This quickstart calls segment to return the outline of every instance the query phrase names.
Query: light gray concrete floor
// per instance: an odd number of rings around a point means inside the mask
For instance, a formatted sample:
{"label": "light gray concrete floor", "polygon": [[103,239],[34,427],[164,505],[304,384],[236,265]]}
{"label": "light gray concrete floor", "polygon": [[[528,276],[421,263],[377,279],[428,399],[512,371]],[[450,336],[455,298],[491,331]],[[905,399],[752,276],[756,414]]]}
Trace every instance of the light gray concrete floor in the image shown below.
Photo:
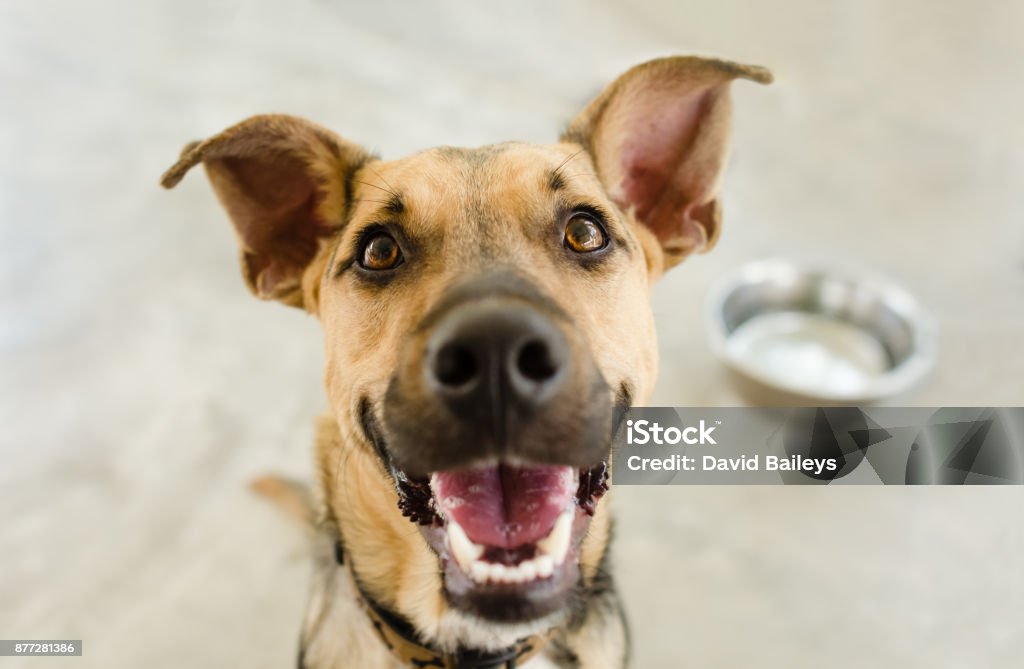
{"label": "light gray concrete floor", "polygon": [[[937,373],[907,402],[944,405],[1024,405],[1024,86],[1024,3],[892,0],[699,1],[454,3],[170,2],[6,0],[0,9],[0,638],[83,638],[87,654],[79,660],[0,660],[7,667],[280,667],[292,664],[307,575],[304,538],[244,489],[248,479],[267,470],[309,476],[312,417],[323,409],[318,326],[299,312],[249,299],[238,274],[231,232],[201,177],[168,194],[155,185],[182,145],[259,111],[303,114],[393,157],[435,144],[475,145],[509,139],[549,141],[585,100],[621,70],[653,55],[698,51],[771,66],[779,77],[771,88],[737,84],[735,154],[726,180],[726,230],[718,249],[670,274],[654,295],[663,363],[656,403],[700,406],[741,402],[703,337],[701,309],[709,284],[746,260],[781,254],[860,264],[903,281],[936,314],[943,338]],[[637,667],[1019,667],[1024,663],[1024,504],[1020,490],[944,489],[623,488],[618,491],[618,572],[634,624]]]}

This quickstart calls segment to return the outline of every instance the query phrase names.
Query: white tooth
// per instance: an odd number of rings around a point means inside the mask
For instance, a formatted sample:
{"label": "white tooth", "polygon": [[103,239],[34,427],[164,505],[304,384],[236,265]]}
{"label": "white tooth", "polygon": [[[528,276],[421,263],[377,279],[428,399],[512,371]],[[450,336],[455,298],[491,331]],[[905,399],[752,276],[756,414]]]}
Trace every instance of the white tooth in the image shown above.
{"label": "white tooth", "polygon": [[542,553],[552,557],[555,564],[560,564],[565,560],[570,540],[574,511],[571,507],[560,515],[548,536],[538,542],[538,547]]}
{"label": "white tooth", "polygon": [[474,581],[478,583],[482,583],[486,582],[490,571],[488,566],[486,563],[477,561],[478,562],[473,562],[472,567],[471,576]]}
{"label": "white tooth", "polygon": [[554,569],[554,561],[550,555],[542,555],[535,558],[537,574],[539,578],[546,578],[552,576]]}
{"label": "white tooth", "polygon": [[451,551],[457,562],[464,571],[470,571],[473,564],[483,553],[483,546],[476,544],[470,540],[460,525],[453,520],[450,520],[447,525],[449,545]]}
{"label": "white tooth", "polygon": [[567,489],[572,490],[578,485],[578,470],[574,468],[570,468],[562,472],[562,483]]}
{"label": "white tooth", "polygon": [[546,578],[552,575],[557,563],[551,556],[542,554],[530,560],[525,561],[517,565],[511,566],[475,560],[467,570],[474,582],[481,583],[523,583],[533,581],[539,578]]}

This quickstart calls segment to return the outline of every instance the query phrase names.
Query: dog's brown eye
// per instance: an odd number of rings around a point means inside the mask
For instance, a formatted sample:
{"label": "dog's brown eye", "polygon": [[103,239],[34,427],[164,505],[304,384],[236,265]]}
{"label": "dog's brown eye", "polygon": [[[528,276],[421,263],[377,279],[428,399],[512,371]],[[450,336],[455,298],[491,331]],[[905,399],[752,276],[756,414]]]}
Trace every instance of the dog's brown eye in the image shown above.
{"label": "dog's brown eye", "polygon": [[359,265],[365,269],[377,271],[388,270],[398,266],[402,260],[401,251],[395,239],[385,232],[377,232],[367,239],[362,245],[359,257]]}
{"label": "dog's brown eye", "polygon": [[607,236],[601,225],[588,215],[577,213],[567,223],[564,235],[564,243],[566,247],[577,253],[590,253],[604,248],[607,242]]}

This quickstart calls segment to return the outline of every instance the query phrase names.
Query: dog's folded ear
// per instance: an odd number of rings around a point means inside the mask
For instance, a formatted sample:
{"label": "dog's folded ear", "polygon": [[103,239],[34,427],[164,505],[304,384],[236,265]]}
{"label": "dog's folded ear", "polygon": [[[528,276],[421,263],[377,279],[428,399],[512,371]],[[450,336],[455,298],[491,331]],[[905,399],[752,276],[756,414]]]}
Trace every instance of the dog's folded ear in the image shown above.
{"label": "dog's folded ear", "polygon": [[345,141],[326,129],[300,118],[283,115],[263,115],[250,118],[205,141],[186,146],[178,162],[163,175],[161,182],[165,188],[173,188],[193,166],[203,163],[214,191],[230,218],[239,238],[243,275],[250,290],[261,299],[276,299],[290,305],[313,309],[308,298],[317,292],[316,276],[303,281],[324,240],[343,223],[349,189],[346,185],[353,174],[369,157],[361,148]]}
{"label": "dog's folded ear", "polygon": [[585,108],[569,127],[562,140],[580,144],[590,153],[602,181],[614,201],[649,229],[659,241],[664,254],[663,269],[673,266],[691,253],[709,251],[719,236],[721,207],[718,192],[728,150],[730,106],[729,83],[739,77],[763,83],[771,82],[772,74],[764,68],[695,57],[672,57],[645,62],[622,75]]}

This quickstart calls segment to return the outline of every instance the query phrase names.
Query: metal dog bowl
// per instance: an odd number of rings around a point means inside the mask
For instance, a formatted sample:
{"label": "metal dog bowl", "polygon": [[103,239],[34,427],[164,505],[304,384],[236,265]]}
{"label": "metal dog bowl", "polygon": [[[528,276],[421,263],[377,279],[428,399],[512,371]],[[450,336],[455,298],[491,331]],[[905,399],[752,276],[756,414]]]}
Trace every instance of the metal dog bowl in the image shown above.
{"label": "metal dog bowl", "polygon": [[909,293],[887,281],[784,260],[762,260],[744,266],[714,289],[709,304],[709,330],[716,352],[742,381],[741,389],[758,404],[866,404],[899,395],[916,385],[933,368],[936,354],[936,333],[930,317]]}

